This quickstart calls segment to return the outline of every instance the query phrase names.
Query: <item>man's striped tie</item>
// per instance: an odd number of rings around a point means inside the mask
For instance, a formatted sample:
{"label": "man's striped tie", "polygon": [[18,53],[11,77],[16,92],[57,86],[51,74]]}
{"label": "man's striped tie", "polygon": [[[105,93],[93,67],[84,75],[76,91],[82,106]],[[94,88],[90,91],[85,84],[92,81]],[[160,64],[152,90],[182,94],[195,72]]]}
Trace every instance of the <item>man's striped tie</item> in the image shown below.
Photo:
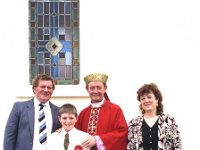
{"label": "man's striped tie", "polygon": [[39,119],[38,117],[39,121],[39,142],[42,144],[46,142],[47,138],[46,124],[45,117],[44,108],[43,110],[44,106],[43,104],[39,104],[40,107],[39,112]]}

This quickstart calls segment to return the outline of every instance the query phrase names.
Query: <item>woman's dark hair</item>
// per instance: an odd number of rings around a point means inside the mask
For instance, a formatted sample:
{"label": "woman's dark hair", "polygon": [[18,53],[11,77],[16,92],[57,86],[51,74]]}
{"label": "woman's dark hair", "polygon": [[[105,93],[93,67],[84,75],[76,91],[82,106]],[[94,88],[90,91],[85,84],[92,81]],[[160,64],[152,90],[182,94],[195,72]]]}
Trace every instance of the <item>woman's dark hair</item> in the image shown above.
{"label": "woman's dark hair", "polygon": [[[139,89],[137,92],[137,100],[140,101],[140,97],[144,95],[149,93],[153,93],[158,101],[158,105],[157,107],[156,114],[159,115],[163,113],[163,106],[162,102],[163,98],[161,93],[156,84],[155,83],[151,83],[149,84],[145,84],[140,88]],[[140,110],[142,113],[143,114],[144,114],[144,110],[142,108],[140,104]]]}

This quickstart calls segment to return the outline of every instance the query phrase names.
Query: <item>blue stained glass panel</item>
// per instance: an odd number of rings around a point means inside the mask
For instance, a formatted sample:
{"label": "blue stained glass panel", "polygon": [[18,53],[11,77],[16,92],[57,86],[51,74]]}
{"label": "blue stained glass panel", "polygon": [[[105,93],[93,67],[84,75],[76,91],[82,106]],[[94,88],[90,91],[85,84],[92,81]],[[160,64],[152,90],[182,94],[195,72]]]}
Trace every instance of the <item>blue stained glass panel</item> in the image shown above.
{"label": "blue stained glass panel", "polygon": [[65,14],[71,14],[71,4],[72,3],[69,2],[65,3]]}
{"label": "blue stained glass panel", "polygon": [[63,27],[59,27],[59,32],[58,30],[59,33],[57,34],[62,34],[60,35],[65,34],[65,28]]}
{"label": "blue stained glass panel", "polygon": [[72,65],[72,57],[71,52],[66,52],[66,65]]}
{"label": "blue stained glass panel", "polygon": [[43,14],[43,3],[42,2],[38,2],[38,10],[37,8],[38,12],[37,10],[38,14]]}
{"label": "blue stained glass panel", "polygon": [[[79,22],[79,4],[79,0],[60,0],[29,0],[29,18],[30,48],[30,59],[30,83],[36,74],[41,73],[45,73],[49,74],[56,79],[56,84],[79,84],[79,76],[80,72],[79,61],[79,56],[77,59],[77,54],[79,50]],[[72,34],[76,33],[75,36]]]}
{"label": "blue stained glass panel", "polygon": [[38,59],[38,64],[41,65],[45,64],[44,63],[44,57],[43,53],[38,53],[38,57],[37,61]]}

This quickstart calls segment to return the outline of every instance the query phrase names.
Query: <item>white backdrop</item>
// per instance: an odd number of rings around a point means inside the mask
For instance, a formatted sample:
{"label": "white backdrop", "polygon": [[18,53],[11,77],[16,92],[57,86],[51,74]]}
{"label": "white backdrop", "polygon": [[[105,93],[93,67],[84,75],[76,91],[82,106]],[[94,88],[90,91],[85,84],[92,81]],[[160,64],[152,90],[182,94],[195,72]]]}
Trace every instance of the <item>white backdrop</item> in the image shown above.
{"label": "white backdrop", "polygon": [[[120,105],[124,111],[127,121],[139,114],[138,109],[138,103],[136,99],[136,91],[142,84],[146,83],[155,82],[160,88],[164,97],[164,106],[165,112],[170,114],[175,117],[179,125],[183,142],[184,150],[193,150],[198,148],[199,127],[197,123],[198,119],[200,74],[199,72],[200,56],[200,5],[197,0],[169,0],[165,1],[157,0],[142,0],[138,1],[134,0],[80,0],[80,46],[81,56],[80,60],[81,66],[81,80],[85,74],[93,72],[101,72],[109,75],[108,84],[108,93],[112,101]],[[27,85],[28,81],[28,0],[13,1],[2,1],[0,7],[0,15],[1,21],[0,25],[1,59],[0,58],[1,70],[0,77],[1,89],[0,100],[1,98],[0,115],[1,120],[0,129],[0,149],[2,148],[4,127],[13,102],[21,99],[16,99],[16,96],[29,96],[32,94],[31,87]],[[57,86],[54,96],[83,96],[87,95],[84,88],[83,79],[79,86]],[[79,110],[86,106],[89,102],[84,99],[79,99],[72,101],[70,98],[63,101],[54,100],[59,105],[65,102],[71,102],[75,104]]]}

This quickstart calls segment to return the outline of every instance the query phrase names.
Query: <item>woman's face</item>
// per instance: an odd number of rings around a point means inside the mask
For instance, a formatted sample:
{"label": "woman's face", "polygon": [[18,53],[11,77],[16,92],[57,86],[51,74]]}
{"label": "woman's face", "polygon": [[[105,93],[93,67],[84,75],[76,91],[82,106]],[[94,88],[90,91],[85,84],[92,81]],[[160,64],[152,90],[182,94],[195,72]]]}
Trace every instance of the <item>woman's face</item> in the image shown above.
{"label": "woman's face", "polygon": [[156,109],[158,105],[158,101],[155,96],[152,92],[150,92],[141,96],[140,97],[140,101],[142,108],[145,112],[145,113],[154,112],[156,113]]}

